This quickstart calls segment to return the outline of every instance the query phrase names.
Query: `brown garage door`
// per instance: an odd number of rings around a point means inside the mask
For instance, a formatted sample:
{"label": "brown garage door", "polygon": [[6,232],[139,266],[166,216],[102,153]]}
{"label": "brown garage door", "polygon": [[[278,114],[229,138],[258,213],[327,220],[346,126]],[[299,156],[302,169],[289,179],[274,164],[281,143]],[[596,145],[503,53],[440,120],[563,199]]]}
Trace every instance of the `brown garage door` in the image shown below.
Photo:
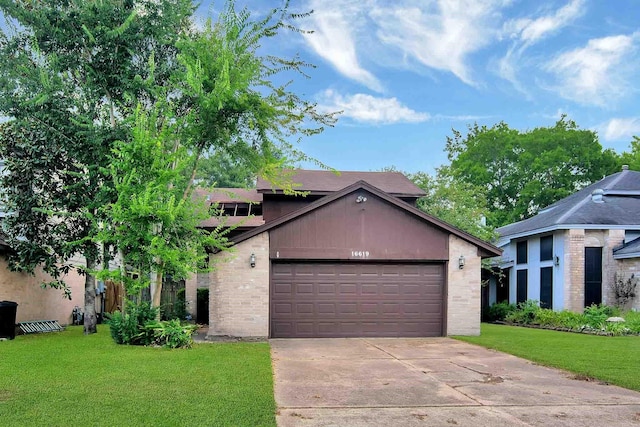
{"label": "brown garage door", "polygon": [[272,337],[410,337],[441,336],[443,331],[443,308],[444,264],[378,264],[357,262],[345,263],[297,263],[272,263],[270,311]]}

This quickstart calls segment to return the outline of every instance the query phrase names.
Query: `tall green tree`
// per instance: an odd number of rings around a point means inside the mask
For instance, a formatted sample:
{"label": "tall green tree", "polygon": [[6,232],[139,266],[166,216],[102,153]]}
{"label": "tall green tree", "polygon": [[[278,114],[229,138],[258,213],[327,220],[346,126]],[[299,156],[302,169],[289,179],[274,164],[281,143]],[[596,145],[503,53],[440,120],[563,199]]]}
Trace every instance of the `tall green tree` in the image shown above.
{"label": "tall green tree", "polygon": [[251,167],[240,162],[228,154],[218,151],[212,153],[208,153],[201,158],[196,177],[199,186],[205,187],[232,188],[249,188],[254,186],[256,178]]}
{"label": "tall green tree", "polygon": [[621,163],[628,165],[630,169],[636,171],[640,171],[640,137],[636,136],[633,136],[633,140],[631,141],[629,151],[626,151],[621,154]]}
{"label": "tall green tree", "polygon": [[458,180],[450,174],[447,167],[440,167],[434,176],[421,172],[413,173],[406,176],[428,194],[418,200],[417,207],[423,211],[447,222],[469,233],[487,241],[492,241],[496,236],[493,228],[486,225],[486,217],[488,210],[484,194],[481,190],[466,182]]}
{"label": "tall green tree", "polygon": [[[98,230],[100,208],[114,196],[105,170],[114,141],[123,139],[128,132],[125,118],[135,99],[153,100],[153,95],[144,84],[144,73],[150,53],[167,60],[163,64],[171,64],[170,58],[175,56],[175,39],[187,30],[193,7],[190,1],[179,0],[143,1],[116,0],[107,2],[100,1],[55,0],[49,1],[0,0],[0,10],[10,21],[9,28],[0,34],[0,112],[13,119],[3,132],[2,154],[6,161],[6,174],[3,180],[6,207],[12,213],[3,225],[16,252],[10,264],[15,268],[31,271],[39,264],[53,277],[52,285],[66,288],[62,279],[71,268],[85,275],[85,333],[96,332],[94,271],[100,261],[101,251],[94,238]],[[70,259],[79,254],[86,260],[85,266],[71,266]],[[168,79],[171,65],[156,72]]]}
{"label": "tall green tree", "polygon": [[253,20],[247,10],[236,11],[233,2],[228,2],[215,23],[209,22],[200,33],[184,35],[177,44],[179,65],[170,84],[155,89],[166,94],[152,106],[150,115],[138,107],[133,128],[133,139],[117,145],[111,169],[119,199],[110,205],[109,217],[113,219],[105,238],[119,248],[127,265],[135,265],[140,278],[154,276],[153,304],[159,306],[164,274],[170,274],[175,279],[185,278],[188,273],[197,270],[205,247],[225,249],[226,239],[215,232],[205,237],[197,227],[203,212],[192,199],[193,184],[205,153],[212,153],[243,167],[250,174],[275,179],[280,177],[280,168],[308,158],[293,145],[292,138],[317,134],[335,121],[333,114],[320,114],[312,104],[272,81],[281,72],[301,73],[306,64],[299,61],[258,55],[258,48],[282,30],[292,29],[290,22],[296,16],[289,13],[286,4],[258,20]]}
{"label": "tall green tree", "polygon": [[453,137],[447,137],[446,149],[450,162],[450,174],[458,180],[470,184],[484,193],[489,206],[488,225],[497,227],[530,217],[540,209],[617,170],[620,162],[618,155],[613,150],[603,150],[594,131],[581,129],[572,121],[563,116],[554,126],[537,128],[526,131],[511,129],[506,123],[501,122],[491,127],[471,125],[466,135],[453,129]]}
{"label": "tall green tree", "polygon": [[[7,171],[3,181],[5,203],[11,214],[4,225],[16,252],[11,266],[30,272],[39,264],[53,277],[52,285],[64,287],[64,274],[73,268],[85,276],[85,333],[95,332],[94,272],[117,253],[122,263],[121,279],[138,277],[131,289],[149,284],[152,273],[156,278],[153,298],[157,306],[164,273],[179,278],[193,270],[203,246],[224,247],[222,236],[204,236],[196,228],[201,212],[191,199],[194,181],[204,153],[212,153],[276,181],[280,168],[308,158],[294,146],[296,139],[316,134],[335,121],[333,115],[317,113],[315,106],[274,81],[275,76],[284,72],[302,73],[308,65],[298,60],[258,55],[258,48],[285,29],[297,30],[290,23],[298,16],[288,12],[288,1],[259,20],[252,20],[247,10],[236,11],[232,0],[227,2],[218,20],[196,31],[193,3],[185,0],[44,1],[0,0],[0,10],[16,24],[12,31],[0,33],[0,52],[6,60],[0,65],[0,113],[12,118],[0,134]],[[77,253],[85,257],[86,265],[76,267],[69,262]]]}

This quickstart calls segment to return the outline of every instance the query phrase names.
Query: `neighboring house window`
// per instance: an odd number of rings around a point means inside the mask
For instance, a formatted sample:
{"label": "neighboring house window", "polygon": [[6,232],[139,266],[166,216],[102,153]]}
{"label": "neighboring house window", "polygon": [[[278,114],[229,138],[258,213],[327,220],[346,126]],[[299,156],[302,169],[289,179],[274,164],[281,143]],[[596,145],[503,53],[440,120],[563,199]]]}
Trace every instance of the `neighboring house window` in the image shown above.
{"label": "neighboring house window", "polygon": [[517,270],[517,275],[516,280],[517,284],[516,295],[516,302],[519,303],[527,301],[528,285],[528,269],[523,269],[521,270]]}
{"label": "neighboring house window", "polygon": [[553,236],[545,236],[540,239],[540,261],[548,261],[553,259]]}
{"label": "neighboring house window", "polygon": [[517,242],[517,251],[516,260],[517,264],[526,264],[528,255],[527,252],[527,240],[523,241]]}
{"label": "neighboring house window", "polygon": [[540,269],[540,307],[544,308],[553,309],[553,267],[545,267]]}
{"label": "neighboring house window", "polygon": [[262,215],[262,207],[260,204],[240,203],[223,203],[219,206],[225,216],[241,216],[258,215]]}

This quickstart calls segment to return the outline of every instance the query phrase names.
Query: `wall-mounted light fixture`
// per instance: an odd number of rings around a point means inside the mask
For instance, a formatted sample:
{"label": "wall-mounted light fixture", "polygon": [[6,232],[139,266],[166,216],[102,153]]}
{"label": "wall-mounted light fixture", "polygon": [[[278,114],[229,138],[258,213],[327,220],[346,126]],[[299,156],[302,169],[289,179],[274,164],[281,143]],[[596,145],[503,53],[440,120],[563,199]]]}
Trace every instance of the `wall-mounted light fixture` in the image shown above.
{"label": "wall-mounted light fixture", "polygon": [[555,266],[559,266],[560,262],[559,256],[555,255],[554,258],[554,262]]}
{"label": "wall-mounted light fixture", "polygon": [[458,263],[459,269],[463,269],[465,265],[465,257],[462,255],[461,254],[458,260]]}
{"label": "wall-mounted light fixture", "polygon": [[367,198],[363,196],[358,196],[356,199],[356,203],[363,203],[367,201]]}
{"label": "wall-mounted light fixture", "polygon": [[254,268],[256,265],[256,257],[255,253],[252,253],[250,256],[250,264],[251,268]]}

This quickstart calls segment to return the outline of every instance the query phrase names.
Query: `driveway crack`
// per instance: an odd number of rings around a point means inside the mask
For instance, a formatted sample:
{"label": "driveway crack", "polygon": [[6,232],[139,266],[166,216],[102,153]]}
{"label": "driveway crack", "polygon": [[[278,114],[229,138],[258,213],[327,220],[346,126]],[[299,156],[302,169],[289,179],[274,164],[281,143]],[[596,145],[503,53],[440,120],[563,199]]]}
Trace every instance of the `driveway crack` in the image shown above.
{"label": "driveway crack", "polygon": [[408,361],[398,358],[398,357],[366,339],[361,339],[366,343],[371,346],[388,355],[392,358],[404,365],[415,371],[417,371],[427,376],[445,386],[466,397],[474,402],[479,406],[485,406],[482,402],[465,392],[456,388],[459,386],[453,386],[447,383],[436,378],[432,375],[425,371],[419,368]]}

